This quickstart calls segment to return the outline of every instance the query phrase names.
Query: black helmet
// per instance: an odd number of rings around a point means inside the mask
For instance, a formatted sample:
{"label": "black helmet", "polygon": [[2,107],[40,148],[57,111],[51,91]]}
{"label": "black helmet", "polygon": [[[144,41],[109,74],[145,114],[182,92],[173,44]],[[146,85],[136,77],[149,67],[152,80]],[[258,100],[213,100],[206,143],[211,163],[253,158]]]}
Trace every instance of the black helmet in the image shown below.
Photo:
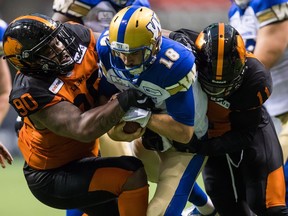
{"label": "black helmet", "polygon": [[230,25],[222,23],[214,23],[205,28],[199,35],[196,40],[195,44],[197,60],[197,66],[199,77],[199,81],[203,89],[211,100],[218,101],[222,100],[233,93],[242,83],[246,59],[246,49],[242,38],[236,30]]}
{"label": "black helmet", "polygon": [[14,67],[22,72],[22,73],[32,75],[38,75],[65,74],[73,69],[75,61],[74,60],[74,56],[77,52],[81,55],[81,50],[75,39],[76,35],[59,22],[57,22],[44,15],[38,14],[33,14],[29,15],[23,16],[17,18],[9,24],[4,34],[3,47],[5,56]]}

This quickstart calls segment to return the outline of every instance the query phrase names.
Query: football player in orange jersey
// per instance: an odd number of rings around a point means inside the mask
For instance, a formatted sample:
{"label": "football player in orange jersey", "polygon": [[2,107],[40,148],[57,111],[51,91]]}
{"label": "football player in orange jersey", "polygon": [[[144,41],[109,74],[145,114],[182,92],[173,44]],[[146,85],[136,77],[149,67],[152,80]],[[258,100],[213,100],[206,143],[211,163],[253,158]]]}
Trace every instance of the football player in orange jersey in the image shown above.
{"label": "football player in orange jersey", "polygon": [[280,144],[272,121],[263,104],[270,96],[272,89],[272,82],[271,75],[254,55],[246,51],[243,39],[237,31],[230,25],[222,23],[214,23],[205,28],[200,34],[186,29],[182,29],[171,33],[169,37],[185,44],[191,40],[190,44],[197,58],[196,63],[200,82],[209,99],[207,116],[209,121],[209,127],[208,132],[210,139],[191,143],[188,149],[181,145],[184,150],[210,156],[204,170],[204,177],[205,189],[210,196],[216,209],[221,216],[251,216],[250,208],[257,215],[288,215],[285,199],[285,184],[283,166],[283,158]]}
{"label": "football player in orange jersey", "polygon": [[[101,81],[97,64],[98,56],[95,49],[96,41],[95,36],[91,30],[82,25],[74,23],[67,23],[61,24],[44,15],[38,14],[20,16],[10,23],[4,35],[4,53],[6,58],[18,71],[15,77],[10,97],[10,102],[19,115],[24,118],[24,124],[19,133],[18,144],[25,160],[24,173],[28,186],[36,198],[48,206],[61,209],[77,208],[90,215],[114,215],[133,216],[138,215],[145,216],[148,203],[148,186],[146,174],[140,160],[131,156],[100,158],[94,153],[95,140],[105,133],[121,120],[125,113],[131,106],[145,108],[153,105],[151,100],[136,90],[129,90],[119,93],[114,100],[107,101],[106,96],[112,95],[113,89],[109,84]],[[135,138],[140,136],[145,132],[138,129],[138,134]]]}

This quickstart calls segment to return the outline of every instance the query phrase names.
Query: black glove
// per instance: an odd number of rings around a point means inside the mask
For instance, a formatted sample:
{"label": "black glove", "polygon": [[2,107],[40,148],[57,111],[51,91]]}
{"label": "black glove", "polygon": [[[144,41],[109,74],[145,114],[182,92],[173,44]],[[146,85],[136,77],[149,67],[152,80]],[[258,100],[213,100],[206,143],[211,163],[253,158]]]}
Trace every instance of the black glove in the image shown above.
{"label": "black glove", "polygon": [[147,128],[146,128],[145,132],[142,137],[142,143],[145,148],[149,150],[160,151],[164,150],[163,143],[162,139],[160,135]]}
{"label": "black glove", "polygon": [[151,98],[147,96],[143,93],[138,90],[134,89],[131,88],[131,89],[126,90],[118,94],[117,97],[118,100],[120,105],[125,112],[129,110],[130,107],[135,107],[144,109],[148,110],[152,110],[154,107],[154,103]]}
{"label": "black glove", "polygon": [[186,35],[182,33],[176,32],[172,32],[169,34],[169,38],[182,44],[190,50],[193,51],[195,46],[193,41]]}
{"label": "black glove", "polygon": [[175,141],[173,141],[173,145],[176,149],[177,151],[191,153],[197,153],[199,149],[200,146],[199,145],[201,144],[199,139],[198,139],[196,135],[193,135],[193,136],[189,143],[186,144]]}

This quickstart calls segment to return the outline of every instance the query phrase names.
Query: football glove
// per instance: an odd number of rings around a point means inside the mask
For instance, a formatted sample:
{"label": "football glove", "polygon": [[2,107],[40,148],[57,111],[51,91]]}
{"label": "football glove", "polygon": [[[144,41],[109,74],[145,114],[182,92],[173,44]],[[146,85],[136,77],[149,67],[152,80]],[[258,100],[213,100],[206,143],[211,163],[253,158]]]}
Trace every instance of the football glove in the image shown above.
{"label": "football glove", "polygon": [[151,111],[145,110],[140,108],[130,107],[130,108],[125,114],[122,118],[122,120],[127,122],[131,121],[139,123],[142,128],[146,127],[147,124],[151,116]]}
{"label": "football glove", "polygon": [[193,51],[194,47],[195,46],[193,41],[186,35],[185,34],[174,31],[169,34],[169,38],[180,43],[190,50]]}
{"label": "football glove", "polygon": [[126,112],[128,111],[130,107],[135,107],[147,110],[150,110],[154,108],[154,103],[151,98],[145,95],[145,94],[138,90],[134,89],[131,88],[122,92],[117,95],[117,98],[122,109]]}
{"label": "football glove", "polygon": [[145,148],[149,150],[164,152],[170,148],[171,146],[172,148],[172,142],[168,139],[166,137],[162,136],[147,128],[146,129],[146,130],[142,137],[142,143]]}

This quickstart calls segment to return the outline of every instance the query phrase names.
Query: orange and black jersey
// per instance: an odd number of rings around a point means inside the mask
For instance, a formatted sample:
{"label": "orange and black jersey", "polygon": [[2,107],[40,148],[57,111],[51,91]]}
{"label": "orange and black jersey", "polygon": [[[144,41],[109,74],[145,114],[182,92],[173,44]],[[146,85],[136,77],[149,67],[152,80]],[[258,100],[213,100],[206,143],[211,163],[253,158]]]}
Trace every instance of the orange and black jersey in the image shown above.
{"label": "orange and black jersey", "polygon": [[[244,76],[243,81],[240,87],[232,94],[225,100],[218,102],[209,101],[208,106],[208,111],[207,115],[210,123],[209,134],[213,137],[221,135],[231,129],[244,129],[252,127],[257,127],[261,122],[261,115],[263,114],[261,110],[263,104],[269,97],[272,91],[272,81],[270,72],[265,69],[262,63],[253,56],[255,55],[247,53]],[[223,122],[224,124],[220,127],[217,126]],[[224,125],[226,124],[226,128]]]}
{"label": "orange and black jersey", "polygon": [[[247,147],[253,138],[254,131],[259,127],[267,124],[269,116],[263,105],[263,104],[269,97],[272,92],[272,81],[270,72],[266,70],[263,64],[252,54],[247,52],[247,57],[245,65],[245,71],[243,81],[241,85],[234,93],[224,100],[220,102],[209,101],[207,114],[209,123],[208,135],[211,139],[204,141],[199,146],[198,153],[202,153],[206,155],[218,155],[233,152]],[[172,33],[168,36],[173,39],[177,33],[184,34],[193,42],[197,39],[199,32],[182,28]],[[199,63],[196,59],[196,64]]]}
{"label": "orange and black jersey", "polygon": [[244,74],[244,78],[240,87],[230,96],[225,101],[218,102],[208,101],[208,110],[207,114],[209,122],[209,128],[208,132],[210,139],[202,143],[201,151],[198,153],[204,153],[208,155],[214,155],[233,152],[244,149],[250,145],[253,141],[254,132],[256,131],[258,127],[262,127],[269,123],[269,115],[263,105],[263,104],[269,97],[272,91],[272,81],[270,72],[266,70],[262,63],[251,54],[247,54],[246,68]]}
{"label": "orange and black jersey", "polygon": [[23,75],[21,72],[17,72],[14,80],[13,87],[10,96],[10,103],[18,113],[24,120],[24,125],[20,131],[18,144],[25,159],[29,166],[36,169],[48,169],[55,168],[77,159],[87,156],[92,156],[95,142],[87,143],[82,143],[67,137],[60,136],[52,132],[47,129],[43,130],[37,130],[29,119],[30,115],[42,109],[53,105],[62,101],[68,101],[72,103],[84,112],[89,109],[98,105],[97,101],[99,84],[98,57],[95,49],[96,41],[91,30],[81,25],[74,23],[64,23],[65,26],[76,33],[82,40],[80,46],[83,52],[80,60],[75,63],[74,69],[65,76],[37,78],[37,77]]}

